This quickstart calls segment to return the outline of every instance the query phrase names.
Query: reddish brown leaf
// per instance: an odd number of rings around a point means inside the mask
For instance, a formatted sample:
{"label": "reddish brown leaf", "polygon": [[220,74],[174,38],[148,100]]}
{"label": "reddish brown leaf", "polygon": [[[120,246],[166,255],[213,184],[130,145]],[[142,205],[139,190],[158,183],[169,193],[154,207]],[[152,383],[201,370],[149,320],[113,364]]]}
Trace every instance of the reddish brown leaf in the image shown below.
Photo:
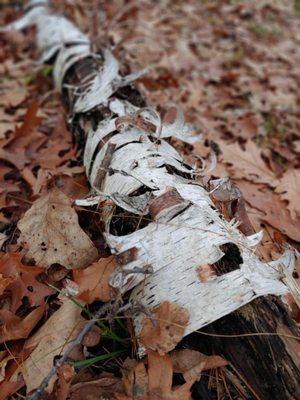
{"label": "reddish brown leaf", "polygon": [[190,389],[195,380],[190,380],[180,386],[172,387],[173,369],[171,358],[167,355],[161,356],[157,353],[149,350],[148,355],[148,371],[147,371],[143,362],[132,362],[128,369],[124,366],[122,379],[124,387],[125,394],[116,394],[116,398],[119,400],[190,400],[191,397]]}
{"label": "reddish brown leaf", "polygon": [[246,181],[239,181],[238,185],[242,192],[245,199],[251,206],[260,210],[263,214],[261,217],[262,221],[265,221],[280,231],[294,240],[300,241],[299,222],[292,220],[289,212],[284,201],[280,200],[279,196],[265,186],[261,185],[256,185]]}
{"label": "reddish brown leaf", "polygon": [[21,263],[22,256],[19,254],[5,254],[0,259],[0,271],[1,275],[0,286],[0,292],[3,293],[4,289],[10,292],[11,296],[11,302],[10,311],[14,313],[21,305],[23,297],[27,296],[30,306],[35,307],[44,304],[45,297],[53,293],[53,289],[35,279],[39,275],[46,270],[44,268],[35,266],[26,266]]}
{"label": "reddish brown leaf", "polygon": [[161,305],[152,310],[153,318],[145,317],[142,321],[142,330],[139,338],[142,345],[149,349],[157,351],[162,355],[172,350],[182,338],[187,324],[189,320],[189,315],[188,311],[177,304],[164,301]]}
{"label": "reddish brown leaf", "polygon": [[0,330],[0,343],[3,343],[7,341],[20,339],[27,338],[30,333],[44,314],[46,307],[44,304],[29,313],[27,316],[22,318],[17,316],[10,311],[4,309],[0,310],[0,319],[1,323]]}
{"label": "reddish brown leaf", "polygon": [[78,298],[89,304],[96,300],[107,301],[111,300],[111,289],[109,285],[109,280],[110,276],[116,267],[116,263],[115,259],[112,255],[111,257],[101,259],[88,267],[84,269],[80,270],[73,270],[73,279],[77,284],[79,288],[80,292]]}
{"label": "reddish brown leaf", "polygon": [[284,174],[280,180],[279,184],[276,188],[276,193],[279,193],[281,198],[288,201],[288,208],[291,214],[292,219],[295,219],[300,216],[300,171],[295,169],[290,169]]}

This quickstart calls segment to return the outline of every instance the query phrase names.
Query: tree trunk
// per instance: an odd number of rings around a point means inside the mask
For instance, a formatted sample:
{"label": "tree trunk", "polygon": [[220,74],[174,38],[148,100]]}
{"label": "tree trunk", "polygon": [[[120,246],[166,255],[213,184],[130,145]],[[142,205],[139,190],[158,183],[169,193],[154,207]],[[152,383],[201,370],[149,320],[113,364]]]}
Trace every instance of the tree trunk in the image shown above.
{"label": "tree trunk", "polygon": [[[140,74],[120,75],[118,62],[108,50],[92,53],[89,39],[63,17],[49,14],[46,0],[34,0],[25,16],[10,27],[20,29],[35,23],[38,28],[38,46],[42,54],[42,60],[53,63],[55,84],[62,94],[70,113],[72,129],[77,140],[85,147],[83,159],[93,196],[89,199],[78,200],[77,204],[86,206],[100,203],[111,208],[103,213],[106,240],[112,251],[117,257],[120,267],[111,279],[111,287],[122,293],[134,287],[131,300],[150,308],[164,300],[175,301],[189,311],[190,319],[186,334],[205,326],[206,331],[221,334],[239,334],[261,332],[297,335],[297,329],[282,303],[273,297],[254,300],[259,296],[271,294],[282,295],[288,291],[282,280],[282,267],[285,266],[285,274],[290,275],[293,269],[293,253],[288,251],[279,261],[263,264],[250,250],[259,241],[260,235],[243,236],[234,222],[227,222],[216,210],[208,192],[195,179],[196,173],[167,141],[171,135],[189,142],[194,141],[180,113],[172,124],[163,123],[156,112],[146,107],[145,101],[131,84]],[[259,399],[300,399],[299,345],[296,340],[277,336],[255,336],[239,338],[211,337],[205,340],[194,334],[185,339],[195,348],[198,343],[224,355],[247,381]],[[216,274],[207,281],[199,280],[197,267],[208,264],[216,266]],[[142,314],[137,314],[135,320],[136,333],[140,333]],[[230,257],[232,247],[237,252]],[[219,182],[218,189],[225,182]]]}

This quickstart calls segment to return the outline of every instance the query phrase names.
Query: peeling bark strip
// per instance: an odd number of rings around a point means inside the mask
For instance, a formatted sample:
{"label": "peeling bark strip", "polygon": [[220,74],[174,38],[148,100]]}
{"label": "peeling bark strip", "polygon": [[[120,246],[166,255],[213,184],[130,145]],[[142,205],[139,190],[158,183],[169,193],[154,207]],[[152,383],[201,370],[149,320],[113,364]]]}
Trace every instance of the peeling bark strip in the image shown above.
{"label": "peeling bark strip", "polygon": [[[172,135],[191,143],[196,138],[190,136],[191,127],[184,123],[183,115],[179,113],[174,123],[170,124],[163,123],[156,111],[149,108],[139,108],[118,95],[118,90],[134,81],[142,73],[134,73],[124,77],[119,74],[119,64],[110,51],[105,50],[102,55],[92,53],[89,39],[64,17],[51,14],[45,0],[35,0],[28,3],[32,6],[22,19],[10,26],[19,29],[31,24],[36,24],[38,29],[38,44],[42,61],[47,61],[55,56],[54,75],[56,87],[61,90],[67,90],[70,98],[74,99],[72,107],[72,117],[86,122],[86,113],[97,110],[103,111],[101,120],[96,128],[88,128],[84,153],[84,166],[95,196],[88,200],[77,200],[78,204],[88,206],[104,198],[110,198],[115,205],[131,213],[142,216],[149,211],[153,221],[143,228],[121,237],[111,234],[109,220],[104,234],[113,254],[121,256],[122,264],[116,274],[111,277],[111,286],[123,292],[135,287],[130,299],[152,308],[165,300],[174,301],[189,311],[190,319],[185,334],[198,329],[235,310],[259,296],[270,294],[281,295],[288,291],[281,279],[293,272],[294,256],[290,251],[278,260],[268,264],[262,263],[252,252],[262,236],[259,234],[246,237],[238,230],[235,222],[226,222],[214,208],[208,192],[193,180],[194,169],[185,164],[181,156],[165,139]],[[239,269],[220,276],[215,276],[207,282],[200,282],[198,275],[198,265],[215,263],[225,255],[219,247],[227,243],[234,243],[238,248],[243,261]],[[81,60],[92,60],[97,67],[91,74],[84,77],[78,85],[65,84],[67,73]],[[136,333],[140,334],[142,314],[136,314]],[[149,265],[154,273],[145,279],[145,270],[149,271]],[[130,249],[135,249],[132,258]]]}

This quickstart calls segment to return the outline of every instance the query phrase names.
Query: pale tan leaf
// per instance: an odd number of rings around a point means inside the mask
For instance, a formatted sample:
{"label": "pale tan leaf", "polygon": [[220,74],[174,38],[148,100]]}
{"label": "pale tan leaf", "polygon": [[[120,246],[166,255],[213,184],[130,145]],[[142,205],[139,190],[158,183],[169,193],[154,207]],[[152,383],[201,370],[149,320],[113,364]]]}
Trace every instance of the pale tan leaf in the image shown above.
{"label": "pale tan leaf", "polygon": [[288,201],[288,208],[290,212],[293,219],[296,219],[297,215],[300,216],[300,171],[295,169],[290,169],[283,175],[275,191],[279,193],[281,198]]}
{"label": "pale tan leaf", "polygon": [[273,187],[277,185],[277,179],[273,172],[268,168],[261,155],[261,151],[257,145],[252,141],[248,140],[245,145],[245,151],[240,147],[238,143],[227,144],[226,142],[221,142],[221,146],[223,157],[223,162],[231,165],[231,175],[236,178],[241,179],[245,178],[246,179],[258,183],[266,183]]}
{"label": "pale tan leaf", "polygon": [[[15,373],[12,380],[16,379],[17,375],[21,372],[27,387],[27,393],[37,388],[53,366],[54,357],[61,354],[66,351],[70,344],[79,333],[82,328],[85,321],[81,316],[81,308],[69,299],[65,299],[59,310],[54,313],[39,330],[36,334],[25,343],[24,350],[32,348],[35,349]],[[57,376],[54,376],[47,388],[47,390],[50,394]]]}
{"label": "pale tan leaf", "polygon": [[161,305],[155,308],[152,312],[152,318],[145,317],[142,322],[142,330],[140,336],[140,342],[145,348],[157,351],[161,355],[167,353],[173,349],[183,337],[185,329],[189,320],[189,315],[188,311],[177,304],[175,302],[171,303],[165,300]]}
{"label": "pale tan leaf", "polygon": [[78,222],[78,217],[71,205],[70,199],[63,193],[55,188],[34,202],[32,206],[25,214],[23,218],[19,221],[18,226],[21,232],[19,242],[25,245],[28,250],[27,256],[35,260],[38,265],[48,266],[57,263],[62,265],[69,269],[80,268],[87,266],[97,258],[97,250],[89,238],[81,228]]}

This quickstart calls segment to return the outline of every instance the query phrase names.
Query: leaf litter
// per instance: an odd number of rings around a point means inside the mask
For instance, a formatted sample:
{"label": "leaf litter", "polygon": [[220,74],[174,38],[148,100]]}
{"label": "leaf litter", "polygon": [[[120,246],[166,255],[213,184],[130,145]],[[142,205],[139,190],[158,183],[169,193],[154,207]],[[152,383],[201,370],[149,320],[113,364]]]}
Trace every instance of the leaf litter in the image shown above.
{"label": "leaf litter", "polygon": [[[252,226],[257,230],[263,229],[269,252],[276,252],[287,241],[299,246],[299,203],[298,199],[299,165],[299,117],[297,109],[299,100],[294,89],[297,85],[297,63],[300,47],[295,45],[299,33],[292,1],[278,2],[219,4],[191,1],[179,5],[165,1],[155,5],[148,0],[137,6],[114,2],[105,3],[97,19],[106,19],[95,34],[115,46],[115,53],[133,71],[151,64],[151,74],[139,80],[139,88],[153,106],[170,108],[175,104],[180,105],[188,120],[201,129],[203,140],[193,146],[175,142],[177,148],[189,159],[208,161],[212,149],[217,155],[217,166],[209,173],[214,179],[229,175],[241,190]],[[88,187],[76,159],[77,149],[73,146],[71,134],[63,122],[64,116],[58,100],[51,93],[51,78],[37,70],[29,60],[37,58],[28,44],[33,38],[33,31],[27,36],[18,32],[2,37],[1,66],[4,82],[1,92],[0,112],[1,233],[2,254],[0,271],[1,323],[1,340],[11,353],[4,351],[0,388],[4,400],[25,385],[28,392],[37,386],[84,321],[81,307],[65,299],[59,309],[50,283],[64,292],[73,281],[78,288],[77,298],[93,309],[93,302],[110,300],[112,294],[108,276],[118,263],[101,244],[100,254],[90,239],[102,233],[97,209],[90,215],[73,207],[71,199],[77,198],[76,189],[88,193]],[[63,366],[49,388],[53,389],[58,399],[107,396],[123,399],[163,399],[190,398],[191,386],[205,368],[225,368],[227,362],[218,356],[207,356],[190,349],[172,350],[180,341],[188,315],[168,302],[144,318],[143,344],[148,350],[148,357],[141,361],[108,361],[108,368],[117,374],[92,370],[80,380],[80,369],[68,363]],[[96,9],[77,0],[62,9],[82,27],[91,29],[89,22]],[[106,343],[102,336],[99,344],[79,350],[79,356],[87,358],[101,354]],[[186,383],[178,387],[172,386],[173,374],[182,373]],[[7,5],[1,18],[15,19],[15,12]],[[125,325],[119,319],[117,332],[126,333]],[[16,347],[21,340],[22,350],[18,361]],[[55,271],[61,271],[61,279],[51,280]],[[40,94],[49,91],[49,96],[45,101]],[[123,379],[117,377],[123,363]],[[209,268],[208,279],[213,278],[214,272]],[[39,232],[43,241],[36,239]]]}

